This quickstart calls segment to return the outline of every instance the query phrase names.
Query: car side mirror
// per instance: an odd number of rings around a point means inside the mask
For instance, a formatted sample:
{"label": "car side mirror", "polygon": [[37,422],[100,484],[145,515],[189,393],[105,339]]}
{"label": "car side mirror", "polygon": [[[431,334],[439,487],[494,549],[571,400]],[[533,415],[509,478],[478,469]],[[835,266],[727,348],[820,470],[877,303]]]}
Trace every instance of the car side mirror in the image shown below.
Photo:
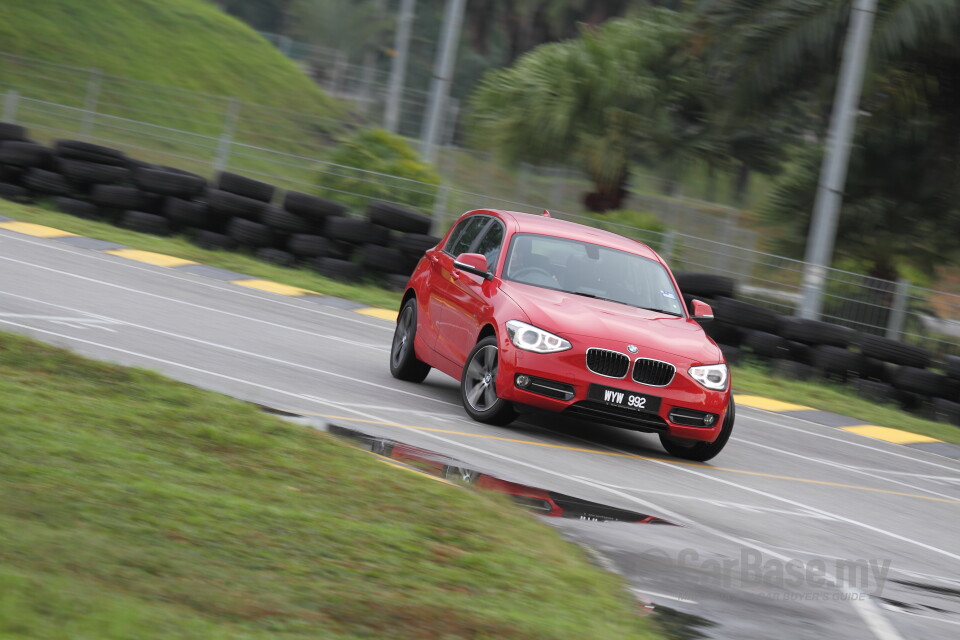
{"label": "car side mirror", "polygon": [[692,302],[692,318],[700,323],[714,321],[714,315],[710,305],[700,300],[694,299]]}
{"label": "car side mirror", "polygon": [[481,254],[471,253],[463,253],[458,256],[453,263],[456,268],[478,276],[486,280],[492,280],[493,275],[489,270],[488,262],[485,256]]}

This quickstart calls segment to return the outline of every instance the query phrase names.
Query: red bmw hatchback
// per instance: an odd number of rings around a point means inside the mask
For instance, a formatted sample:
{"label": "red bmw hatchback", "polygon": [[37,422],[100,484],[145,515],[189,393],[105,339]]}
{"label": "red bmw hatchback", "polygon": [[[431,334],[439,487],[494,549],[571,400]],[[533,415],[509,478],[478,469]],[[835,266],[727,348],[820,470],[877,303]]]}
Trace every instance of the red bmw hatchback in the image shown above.
{"label": "red bmw hatchback", "polygon": [[421,383],[432,366],[458,380],[464,409],[474,420],[501,425],[511,422],[522,407],[557,412],[595,422],[657,434],[668,453],[701,462],[717,455],[728,441],[736,417],[728,370],[721,351],[697,323],[713,318],[709,305],[695,299],[689,315],[673,276],[664,261],[646,245],[613,233],[550,217],[495,210],[476,210],[463,215],[437,246],[427,251],[410,278],[403,298],[390,354],[390,371],[398,379]]}

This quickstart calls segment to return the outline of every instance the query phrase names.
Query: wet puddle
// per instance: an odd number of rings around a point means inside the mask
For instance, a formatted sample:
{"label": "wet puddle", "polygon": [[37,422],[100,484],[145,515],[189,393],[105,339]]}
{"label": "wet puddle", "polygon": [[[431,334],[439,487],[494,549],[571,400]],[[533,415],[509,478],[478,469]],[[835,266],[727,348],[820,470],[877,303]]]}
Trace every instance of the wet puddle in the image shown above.
{"label": "wet puddle", "polygon": [[518,483],[467,467],[463,462],[440,453],[410,445],[396,440],[373,436],[351,428],[335,425],[327,425],[327,431],[333,435],[346,439],[360,448],[401,463],[425,473],[453,482],[508,495],[516,504],[540,515],[594,522],[625,522],[641,524],[676,525],[659,517],[591,501],[542,488]]}

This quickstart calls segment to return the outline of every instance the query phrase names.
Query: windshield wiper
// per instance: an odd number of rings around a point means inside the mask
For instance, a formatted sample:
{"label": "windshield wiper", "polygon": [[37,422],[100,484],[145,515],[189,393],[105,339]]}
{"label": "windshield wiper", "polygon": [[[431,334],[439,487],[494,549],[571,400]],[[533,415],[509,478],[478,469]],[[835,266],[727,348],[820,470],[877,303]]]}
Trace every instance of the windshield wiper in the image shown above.
{"label": "windshield wiper", "polygon": [[605,297],[586,292],[578,291],[560,290],[566,293],[583,296],[589,298],[612,302],[641,309],[657,312],[676,317],[683,317],[683,314],[653,307],[647,307],[631,304],[623,301]]}
{"label": "windshield wiper", "polygon": [[683,313],[674,312],[659,308],[651,307],[642,307],[638,306],[637,308],[657,312],[676,317],[683,317]]}

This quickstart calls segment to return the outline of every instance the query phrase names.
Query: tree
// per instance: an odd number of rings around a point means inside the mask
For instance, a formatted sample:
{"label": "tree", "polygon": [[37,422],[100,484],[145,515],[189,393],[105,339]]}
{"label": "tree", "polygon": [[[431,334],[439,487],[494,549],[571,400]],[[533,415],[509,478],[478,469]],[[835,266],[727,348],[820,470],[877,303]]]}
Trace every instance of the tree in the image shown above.
{"label": "tree", "polygon": [[541,46],[520,58],[512,67],[487,73],[471,102],[475,139],[496,149],[505,161],[582,165],[596,187],[585,199],[588,208],[597,211],[619,208],[624,196],[631,163],[657,164],[669,177],[694,156],[709,153],[710,141],[706,133],[706,95],[709,91],[700,60],[689,47],[691,32],[680,14],[666,10],[651,10],[636,18],[611,20],[598,28],[585,27],[579,39]]}
{"label": "tree", "polygon": [[[906,264],[929,273],[960,250],[960,120],[957,115],[960,104],[960,46],[955,35],[960,28],[960,4],[954,0],[880,0],[867,79],[861,102],[865,115],[859,121],[838,228],[837,255],[864,263],[872,276],[894,279]],[[704,16],[715,32],[727,35],[716,46],[735,66],[742,112],[763,113],[804,97],[822,129],[826,124],[850,2],[837,0],[810,0],[803,2],[780,0],[717,0],[706,3]],[[763,212],[764,220],[788,229],[778,247],[802,255],[816,191],[822,149],[817,146],[803,150],[797,168],[780,183]]]}

